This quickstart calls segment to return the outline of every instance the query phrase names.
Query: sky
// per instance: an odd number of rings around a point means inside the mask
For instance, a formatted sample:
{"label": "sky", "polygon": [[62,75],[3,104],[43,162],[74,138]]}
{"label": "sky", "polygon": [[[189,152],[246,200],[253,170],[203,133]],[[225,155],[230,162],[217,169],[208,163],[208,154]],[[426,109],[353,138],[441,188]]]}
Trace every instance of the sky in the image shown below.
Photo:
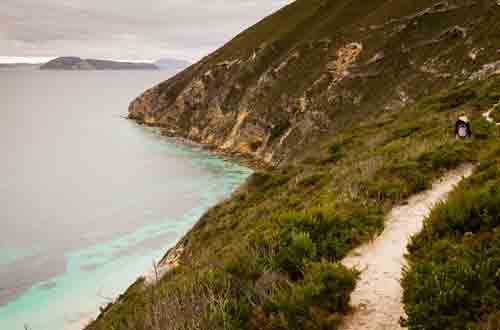
{"label": "sky", "polygon": [[138,61],[151,61],[166,57],[181,59],[193,62],[219,47],[243,30],[291,1],[290,0],[102,0],[0,0],[0,62],[15,62],[24,61],[37,62],[60,56],[78,56],[86,58],[95,58]]}

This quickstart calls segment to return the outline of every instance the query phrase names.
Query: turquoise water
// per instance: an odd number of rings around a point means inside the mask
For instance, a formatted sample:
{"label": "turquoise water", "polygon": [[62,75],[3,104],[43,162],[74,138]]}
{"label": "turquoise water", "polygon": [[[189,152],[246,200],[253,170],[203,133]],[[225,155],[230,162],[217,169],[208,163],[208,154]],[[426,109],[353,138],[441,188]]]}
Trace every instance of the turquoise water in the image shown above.
{"label": "turquoise water", "polygon": [[0,213],[3,229],[0,233],[0,330],[23,329],[25,325],[34,330],[80,329],[84,321],[96,316],[99,308],[121,293],[138,277],[150,270],[154,260],[159,260],[208,208],[225,198],[249,176],[250,170],[214,156],[199,148],[184,145],[160,136],[156,130],[139,126],[122,118],[129,101],[144,89],[165,78],[159,73],[87,72],[0,72],[0,99],[6,109],[8,120],[0,123],[0,139],[10,142],[0,148],[0,153],[7,157],[0,167]]}

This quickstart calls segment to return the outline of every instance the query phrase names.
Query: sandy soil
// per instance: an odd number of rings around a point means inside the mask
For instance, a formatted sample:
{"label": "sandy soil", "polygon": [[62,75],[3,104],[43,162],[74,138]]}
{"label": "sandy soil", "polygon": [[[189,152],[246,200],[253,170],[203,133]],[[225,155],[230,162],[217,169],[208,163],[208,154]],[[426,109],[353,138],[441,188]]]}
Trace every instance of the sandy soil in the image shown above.
{"label": "sandy soil", "polygon": [[400,329],[399,320],[404,314],[401,302],[402,296],[402,290],[400,283],[407,245],[411,236],[417,233],[422,229],[423,221],[428,215],[433,205],[446,198],[447,194],[465,177],[470,176],[473,169],[473,165],[464,165],[448,174],[433,184],[432,188],[409,199],[406,205],[396,207],[390,212],[386,221],[386,227],[383,233],[371,243],[358,248],[342,261],[345,266],[358,268],[362,273],[356,288],[351,297],[351,303],[353,307],[353,313],[347,317],[340,328],[344,330],[393,330]]}
{"label": "sandy soil", "polygon": [[[500,105],[500,102],[494,106],[486,112],[482,114],[484,115],[483,116],[488,122],[493,123],[494,121],[492,117],[491,118],[491,113],[494,111],[496,106]],[[496,123],[497,126],[500,126],[500,123]]]}

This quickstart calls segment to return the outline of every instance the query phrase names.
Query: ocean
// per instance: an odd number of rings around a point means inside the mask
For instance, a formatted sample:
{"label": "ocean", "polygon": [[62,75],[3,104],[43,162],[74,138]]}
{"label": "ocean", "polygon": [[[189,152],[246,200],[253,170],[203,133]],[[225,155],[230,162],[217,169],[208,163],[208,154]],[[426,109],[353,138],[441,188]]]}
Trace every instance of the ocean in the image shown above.
{"label": "ocean", "polygon": [[206,210],[228,196],[251,174],[250,170],[211,154],[199,147],[186,145],[161,136],[157,129],[144,127],[125,119],[129,102],[146,89],[167,78],[163,72],[121,71],[69,72],[59,71],[0,71],[0,208],[0,329],[5,330],[75,330],[81,328],[82,323],[96,316],[100,307],[116,297],[141,275],[151,270],[153,264],[186,233]]}

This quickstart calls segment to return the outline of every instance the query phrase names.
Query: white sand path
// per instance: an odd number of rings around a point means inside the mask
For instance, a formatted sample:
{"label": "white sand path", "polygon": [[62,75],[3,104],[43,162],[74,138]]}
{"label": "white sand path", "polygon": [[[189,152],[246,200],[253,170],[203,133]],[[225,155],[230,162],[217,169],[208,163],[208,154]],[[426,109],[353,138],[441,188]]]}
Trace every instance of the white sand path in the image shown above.
{"label": "white sand path", "polygon": [[400,285],[404,263],[404,255],[411,236],[421,231],[424,219],[428,216],[432,207],[438,202],[444,199],[463,178],[472,175],[473,165],[468,164],[450,172],[433,184],[432,188],[410,198],[406,205],[395,207],[388,215],[383,233],[372,242],[362,246],[354,251],[341,262],[346,266],[355,267],[362,272],[361,277],[351,297],[351,302],[354,312],[346,317],[340,329],[345,330],[395,330],[400,329],[399,320],[404,314],[402,303],[402,289]]}
{"label": "white sand path", "polygon": [[483,113],[483,117],[489,122],[491,123],[495,123],[498,126],[500,126],[500,123],[498,123],[494,122],[494,120],[491,116],[492,112],[496,110],[499,105],[500,107],[500,102],[499,102],[490,109],[487,112]]}

